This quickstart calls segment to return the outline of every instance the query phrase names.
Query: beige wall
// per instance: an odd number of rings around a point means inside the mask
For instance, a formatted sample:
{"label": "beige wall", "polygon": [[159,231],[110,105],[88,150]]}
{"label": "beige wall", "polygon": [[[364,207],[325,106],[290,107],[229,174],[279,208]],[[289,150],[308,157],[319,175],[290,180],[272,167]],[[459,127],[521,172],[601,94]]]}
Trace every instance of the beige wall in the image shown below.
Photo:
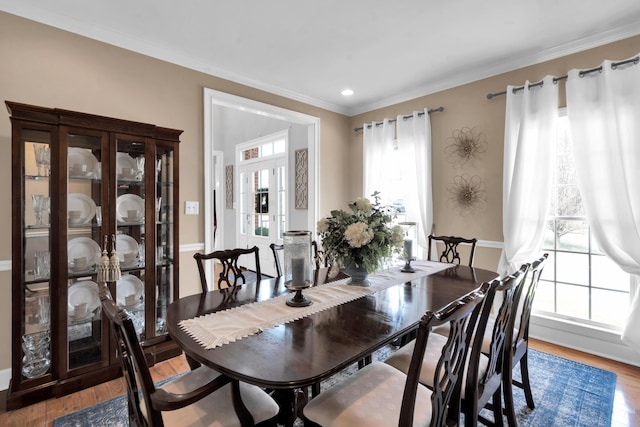
{"label": "beige wall", "polygon": [[[343,184],[347,179],[347,155],[342,151],[348,142],[348,117],[177,66],[0,12],[0,101],[8,100],[48,107],[54,107],[155,124],[160,126],[185,130],[181,137],[180,166],[181,173],[180,208],[185,200],[203,200],[203,88],[210,88],[319,117],[321,121],[320,136],[321,189],[320,212],[327,211],[349,196]],[[11,256],[10,174],[11,166],[10,122],[4,106],[0,115],[0,260],[9,260]],[[10,367],[11,272],[0,272],[0,370]],[[180,220],[180,243],[184,245],[204,242],[204,216],[181,216]],[[191,253],[182,253],[180,257],[181,293],[186,294],[196,291],[199,285]]]}
{"label": "beige wall", "polygon": [[[502,242],[502,169],[505,108],[506,96],[501,96],[488,100],[486,94],[504,91],[507,85],[521,85],[527,80],[534,82],[541,80],[546,75],[564,76],[572,68],[590,68],[598,65],[605,59],[617,60],[632,57],[640,51],[640,35],[622,41],[485,79],[391,106],[352,117],[349,131],[353,169],[354,185],[351,190],[351,195],[362,194],[362,181],[354,178],[362,176],[362,132],[353,131],[364,124],[388,118],[410,114],[414,111],[444,106],[445,112],[431,114],[432,135],[433,171],[434,222],[437,234],[472,236],[482,240]],[[445,203],[449,195],[445,186],[461,173],[480,176],[486,184],[487,200],[487,209],[473,216],[463,217]],[[446,161],[444,150],[451,133],[464,127],[475,127],[484,134],[489,147],[476,168],[456,169]],[[491,269],[497,269],[500,249],[477,248],[477,253],[474,265]],[[564,83],[560,82],[560,104],[564,106]]]}
{"label": "beige wall", "polygon": [[[362,134],[353,130],[364,123],[411,113],[415,109],[445,107],[445,112],[432,114],[434,189],[434,220],[437,233],[473,236],[483,240],[502,241],[501,220],[502,154],[505,96],[488,101],[485,94],[504,90],[507,84],[521,84],[526,80],[537,81],[547,74],[564,75],[570,68],[585,68],[597,65],[604,59],[623,59],[639,53],[640,37],[630,39],[476,82],[350,118],[311,106],[150,58],[0,12],[0,99],[73,110],[150,123],[184,130],[181,146],[181,207],[184,200],[203,200],[203,140],[202,93],[206,87],[320,117],[320,215],[327,214],[331,209],[342,206],[362,192]],[[488,208],[474,216],[462,217],[446,205],[447,193],[445,187],[460,172],[447,163],[443,151],[448,137],[457,129],[475,126],[485,135],[489,148],[479,166],[464,173],[480,175],[486,183]],[[0,229],[0,260],[11,259],[10,172],[10,121],[0,115]],[[11,272],[0,272],[0,370],[10,367]],[[180,244],[203,242],[203,217],[184,216],[180,218]],[[191,292],[197,279],[190,253],[182,253],[180,281],[183,294]],[[495,269],[499,255],[498,249],[479,248],[476,260],[476,266]]]}

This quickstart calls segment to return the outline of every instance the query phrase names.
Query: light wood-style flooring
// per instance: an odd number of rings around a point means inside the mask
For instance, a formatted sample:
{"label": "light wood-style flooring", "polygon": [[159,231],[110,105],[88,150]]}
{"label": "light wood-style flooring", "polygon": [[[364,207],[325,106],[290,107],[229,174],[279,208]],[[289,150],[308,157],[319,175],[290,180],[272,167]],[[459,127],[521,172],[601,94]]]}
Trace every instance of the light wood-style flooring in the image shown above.
{"label": "light wood-style flooring", "polygon": [[[54,419],[63,415],[74,412],[125,393],[125,385],[123,379],[118,379],[56,399],[52,399],[10,412],[5,411],[6,392],[0,392],[0,426],[15,427],[40,426],[51,426]],[[627,427],[640,426],[640,368],[624,364],[541,341],[532,340],[530,347],[549,353],[617,373],[617,380],[612,423],[612,427]],[[160,363],[151,368],[154,382],[187,370],[188,366],[183,355]]]}

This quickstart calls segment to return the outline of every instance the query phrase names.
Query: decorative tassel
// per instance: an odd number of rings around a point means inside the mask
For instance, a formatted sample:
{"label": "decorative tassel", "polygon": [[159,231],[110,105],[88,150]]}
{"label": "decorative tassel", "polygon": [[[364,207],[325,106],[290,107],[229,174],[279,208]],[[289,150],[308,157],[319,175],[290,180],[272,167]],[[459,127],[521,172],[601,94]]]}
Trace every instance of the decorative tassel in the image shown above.
{"label": "decorative tassel", "polygon": [[103,247],[102,256],[98,264],[97,271],[97,281],[100,283],[104,283],[108,282],[109,259],[108,254],[107,248],[108,242],[108,236],[104,234],[104,240]]}
{"label": "decorative tassel", "polygon": [[115,235],[112,235],[111,250],[111,256],[109,260],[108,277],[110,282],[115,282],[121,279],[121,275],[120,264],[119,259],[117,255],[116,248],[116,239]]}

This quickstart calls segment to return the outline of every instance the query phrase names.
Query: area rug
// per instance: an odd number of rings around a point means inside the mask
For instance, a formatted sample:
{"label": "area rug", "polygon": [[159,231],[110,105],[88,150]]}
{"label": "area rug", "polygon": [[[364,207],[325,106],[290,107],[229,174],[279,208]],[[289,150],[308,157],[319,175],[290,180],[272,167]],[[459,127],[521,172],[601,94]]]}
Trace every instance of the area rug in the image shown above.
{"label": "area rug", "polygon": [[[533,393],[536,409],[532,411],[527,408],[522,390],[514,388],[514,398],[519,426],[527,427],[548,427],[552,426],[563,427],[609,427],[611,423],[616,377],[614,373],[531,349],[529,356],[529,364]],[[111,427],[128,425],[126,399],[123,395],[85,409],[54,419],[53,427],[74,427],[97,426]],[[357,370],[358,366],[354,365],[321,384],[323,391]],[[383,362],[395,348],[388,346],[375,353],[374,358]],[[302,426],[302,421],[296,420],[296,427]],[[514,376],[519,379],[519,374],[514,369]]]}

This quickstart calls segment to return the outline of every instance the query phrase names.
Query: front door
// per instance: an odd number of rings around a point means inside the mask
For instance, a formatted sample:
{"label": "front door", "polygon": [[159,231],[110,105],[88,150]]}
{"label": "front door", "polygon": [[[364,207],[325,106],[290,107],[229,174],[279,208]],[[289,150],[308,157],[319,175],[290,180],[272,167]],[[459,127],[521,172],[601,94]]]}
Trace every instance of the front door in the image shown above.
{"label": "front door", "polygon": [[[238,230],[237,239],[239,246],[249,248],[255,246],[259,248],[261,271],[265,274],[275,276],[275,271],[273,255],[270,247],[270,243],[281,243],[286,220],[285,215],[286,210],[285,171],[285,158],[280,158],[265,160],[239,166],[239,189]],[[255,260],[248,257],[240,264],[250,269],[255,269]]]}

